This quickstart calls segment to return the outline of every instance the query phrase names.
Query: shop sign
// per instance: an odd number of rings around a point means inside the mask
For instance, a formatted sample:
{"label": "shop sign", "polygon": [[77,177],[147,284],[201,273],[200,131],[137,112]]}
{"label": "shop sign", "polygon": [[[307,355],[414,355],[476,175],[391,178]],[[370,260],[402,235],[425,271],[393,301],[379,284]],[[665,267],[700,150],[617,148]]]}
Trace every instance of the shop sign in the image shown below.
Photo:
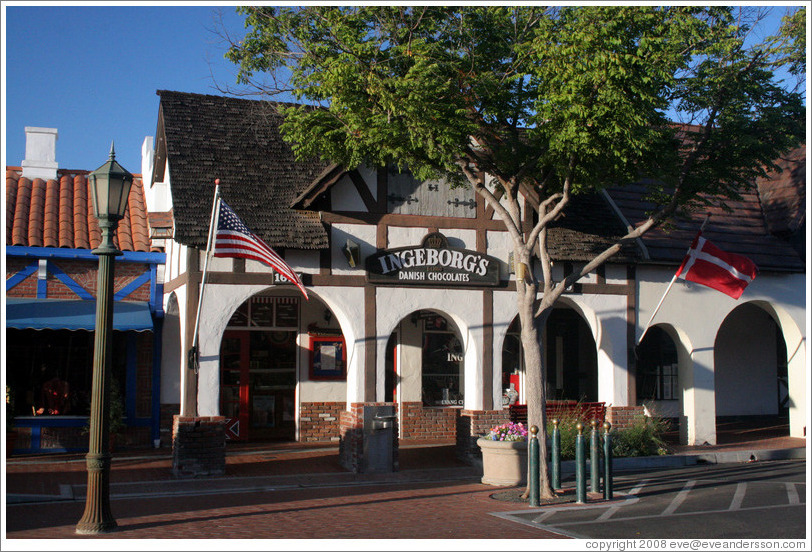
{"label": "shop sign", "polygon": [[496,286],[500,284],[499,259],[478,252],[460,248],[449,247],[447,238],[438,231],[427,235],[419,246],[411,246],[386,250],[370,256],[366,260],[367,278],[369,282],[447,286]]}

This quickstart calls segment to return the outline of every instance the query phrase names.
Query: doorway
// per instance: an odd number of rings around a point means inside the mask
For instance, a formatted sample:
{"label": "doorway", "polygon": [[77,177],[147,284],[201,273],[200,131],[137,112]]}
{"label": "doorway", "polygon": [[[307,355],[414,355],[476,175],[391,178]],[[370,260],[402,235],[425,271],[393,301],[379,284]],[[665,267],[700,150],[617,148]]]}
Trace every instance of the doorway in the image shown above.
{"label": "doorway", "polygon": [[234,440],[295,439],[296,339],[296,331],[235,331],[225,332],[221,347],[221,414],[227,418],[227,437]]}
{"label": "doorway", "polygon": [[297,376],[299,303],[297,298],[285,297],[255,296],[241,306],[232,317],[222,339],[220,353],[220,412],[226,419],[226,437],[230,440],[294,440],[296,435],[295,417]]}

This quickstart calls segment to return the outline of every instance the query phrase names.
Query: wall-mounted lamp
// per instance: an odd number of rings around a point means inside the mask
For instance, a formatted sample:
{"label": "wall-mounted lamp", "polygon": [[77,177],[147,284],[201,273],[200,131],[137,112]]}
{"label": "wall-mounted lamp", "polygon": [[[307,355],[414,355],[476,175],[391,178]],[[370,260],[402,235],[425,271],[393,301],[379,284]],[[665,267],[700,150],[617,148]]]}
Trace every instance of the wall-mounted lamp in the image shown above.
{"label": "wall-mounted lamp", "polygon": [[323,317],[326,324],[329,324],[332,318],[332,313],[329,309],[325,309]]}
{"label": "wall-mounted lamp", "polygon": [[523,263],[515,261],[514,253],[510,251],[508,259],[509,272],[516,275],[517,280],[523,280],[525,276],[526,265]]}
{"label": "wall-mounted lamp", "polygon": [[360,248],[358,244],[352,240],[348,238],[345,245],[342,250],[347,260],[348,265],[353,268],[357,266],[360,261]]}

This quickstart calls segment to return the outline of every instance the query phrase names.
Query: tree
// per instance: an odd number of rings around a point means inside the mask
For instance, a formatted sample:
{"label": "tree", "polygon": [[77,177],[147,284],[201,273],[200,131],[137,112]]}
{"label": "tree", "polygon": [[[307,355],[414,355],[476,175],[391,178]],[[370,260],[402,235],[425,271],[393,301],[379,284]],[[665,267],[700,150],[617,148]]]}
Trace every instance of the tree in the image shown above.
{"label": "tree", "polygon": [[[541,458],[546,457],[545,368],[538,336],[556,300],[582,277],[595,270],[628,243],[677,214],[715,196],[732,197],[771,167],[776,156],[799,142],[804,126],[802,96],[784,89],[772,73],[793,51],[774,38],[754,45],[748,35],[761,14],[731,7],[428,7],[379,6],[373,7],[243,8],[248,34],[226,54],[240,67],[238,81],[261,93],[292,93],[300,104],[280,107],[286,119],[281,129],[298,157],[318,157],[347,166],[396,164],[422,178],[447,177],[453,186],[471,186],[499,216],[512,239],[515,261],[531,268],[517,282],[517,302],[525,360],[529,424],[540,427]],[[654,208],[647,219],[566,279],[554,283],[546,238],[550,224],[562,214],[573,195],[641,180],[643,176]],[[542,497],[552,496],[545,462],[541,462]],[[254,81],[255,75],[274,77],[269,83]]]}

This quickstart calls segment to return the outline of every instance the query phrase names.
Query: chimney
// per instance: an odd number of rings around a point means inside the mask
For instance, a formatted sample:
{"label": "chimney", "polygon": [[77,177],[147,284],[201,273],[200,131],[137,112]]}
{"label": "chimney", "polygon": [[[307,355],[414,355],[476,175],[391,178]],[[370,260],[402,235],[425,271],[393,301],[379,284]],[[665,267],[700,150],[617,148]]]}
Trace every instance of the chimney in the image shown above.
{"label": "chimney", "polygon": [[56,142],[58,135],[57,128],[25,127],[26,139],[26,147],[25,158],[22,162],[22,176],[32,180],[38,178],[48,180],[56,178],[58,165],[55,158]]}

